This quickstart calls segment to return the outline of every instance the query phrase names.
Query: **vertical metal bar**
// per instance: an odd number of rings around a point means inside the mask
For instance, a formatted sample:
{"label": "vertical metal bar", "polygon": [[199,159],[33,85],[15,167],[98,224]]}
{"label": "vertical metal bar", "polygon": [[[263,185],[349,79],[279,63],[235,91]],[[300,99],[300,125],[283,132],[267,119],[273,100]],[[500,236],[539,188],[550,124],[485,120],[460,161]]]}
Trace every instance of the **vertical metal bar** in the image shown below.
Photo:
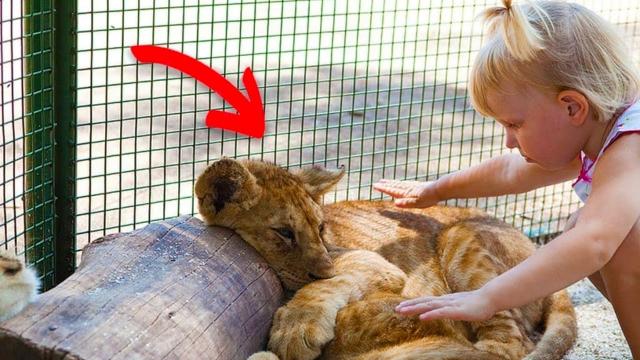
{"label": "vertical metal bar", "polygon": [[45,290],[67,278],[75,269],[75,128],[75,1],[63,0],[49,1],[24,1],[25,75],[23,79],[25,92],[25,146],[26,164],[25,168],[26,246],[27,259],[35,264],[43,279]]}
{"label": "vertical metal bar", "polygon": [[26,240],[25,249],[27,261],[34,264],[43,279],[44,287],[49,289],[53,284],[53,276],[52,267],[55,212],[54,208],[53,157],[53,134],[54,124],[52,102],[52,37],[52,5],[50,1],[25,1],[23,6],[24,20],[24,72],[23,76],[24,98],[25,154],[25,214]]}
{"label": "vertical metal bar", "polygon": [[75,205],[76,152],[76,55],[77,5],[76,0],[54,0],[55,12],[54,51],[54,64],[53,68],[54,84],[55,148],[55,179],[55,243],[55,280],[58,284],[72,274],[75,268]]}

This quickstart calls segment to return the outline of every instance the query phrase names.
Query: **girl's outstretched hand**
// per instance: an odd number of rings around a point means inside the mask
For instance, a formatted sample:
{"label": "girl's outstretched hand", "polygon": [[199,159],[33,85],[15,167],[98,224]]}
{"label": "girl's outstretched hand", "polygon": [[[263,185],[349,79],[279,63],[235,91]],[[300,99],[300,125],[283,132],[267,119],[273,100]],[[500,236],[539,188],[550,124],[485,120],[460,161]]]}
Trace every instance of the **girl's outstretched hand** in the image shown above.
{"label": "girl's outstretched hand", "polygon": [[441,200],[436,192],[435,182],[404,181],[382,179],[373,184],[373,188],[394,198],[394,204],[399,207],[404,208],[423,208],[432,206],[436,204]]}
{"label": "girl's outstretched hand", "polygon": [[474,291],[454,293],[441,296],[427,296],[413,299],[401,302],[395,309],[398,314],[405,315],[419,315],[420,320],[448,319],[470,321],[482,321],[491,318],[496,312],[487,296],[483,295],[479,289]]}

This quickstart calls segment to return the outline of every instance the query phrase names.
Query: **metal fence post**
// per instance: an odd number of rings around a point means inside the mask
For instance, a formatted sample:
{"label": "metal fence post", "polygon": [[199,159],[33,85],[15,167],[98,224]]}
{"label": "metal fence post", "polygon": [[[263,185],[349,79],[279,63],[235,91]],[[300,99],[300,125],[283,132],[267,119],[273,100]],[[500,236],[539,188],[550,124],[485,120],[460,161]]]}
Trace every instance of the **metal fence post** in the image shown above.
{"label": "metal fence post", "polygon": [[54,191],[54,141],[53,88],[53,9],[50,2],[26,0],[23,4],[24,71],[23,75],[24,101],[25,153],[25,190],[24,194],[25,206],[25,252],[28,261],[36,267],[43,280],[44,289],[50,288],[54,283],[55,196]]}
{"label": "metal fence post", "polygon": [[55,145],[55,170],[54,185],[56,202],[55,239],[55,282],[59,283],[73,273],[75,269],[75,218],[76,136],[76,52],[77,4],[76,0],[55,0],[54,65],[53,69],[54,77],[54,87]]}
{"label": "metal fence post", "polygon": [[67,0],[43,1],[27,0],[23,2],[24,24],[24,78],[25,174],[25,205],[26,239],[25,249],[28,261],[34,264],[42,277],[44,289],[49,289],[70,275],[75,267],[74,213],[75,208],[75,29],[76,2]]}

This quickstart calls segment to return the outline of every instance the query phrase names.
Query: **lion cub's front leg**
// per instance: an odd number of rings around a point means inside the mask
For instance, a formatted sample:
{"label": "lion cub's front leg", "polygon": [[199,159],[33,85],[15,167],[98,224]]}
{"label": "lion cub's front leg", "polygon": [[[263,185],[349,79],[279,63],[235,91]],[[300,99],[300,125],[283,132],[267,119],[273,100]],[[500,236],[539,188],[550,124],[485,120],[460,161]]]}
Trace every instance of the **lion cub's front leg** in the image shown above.
{"label": "lion cub's front leg", "polygon": [[293,298],[276,312],[272,325],[268,347],[282,359],[314,359],[320,355],[324,346],[334,338],[337,312],[351,302],[359,300],[369,293],[380,291],[400,293],[404,286],[406,275],[394,265],[388,262],[377,253],[361,250],[354,250],[341,253],[334,260],[336,274],[333,278],[316,281],[307,285],[296,292]]}

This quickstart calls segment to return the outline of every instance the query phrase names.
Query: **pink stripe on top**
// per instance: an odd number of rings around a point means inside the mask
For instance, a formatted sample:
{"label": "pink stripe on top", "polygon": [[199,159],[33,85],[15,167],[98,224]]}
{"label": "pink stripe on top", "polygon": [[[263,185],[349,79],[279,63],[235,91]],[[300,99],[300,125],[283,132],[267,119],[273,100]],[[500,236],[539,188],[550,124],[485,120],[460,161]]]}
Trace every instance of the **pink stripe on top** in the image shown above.
{"label": "pink stripe on top", "polygon": [[572,185],[574,190],[580,199],[585,203],[591,191],[591,183],[593,174],[597,161],[608,147],[622,135],[633,133],[640,133],[640,101],[637,101],[622,111],[622,112],[615,121],[615,123],[607,137],[603,146],[595,160],[591,160],[583,153],[581,153],[582,167],[579,175]]}

